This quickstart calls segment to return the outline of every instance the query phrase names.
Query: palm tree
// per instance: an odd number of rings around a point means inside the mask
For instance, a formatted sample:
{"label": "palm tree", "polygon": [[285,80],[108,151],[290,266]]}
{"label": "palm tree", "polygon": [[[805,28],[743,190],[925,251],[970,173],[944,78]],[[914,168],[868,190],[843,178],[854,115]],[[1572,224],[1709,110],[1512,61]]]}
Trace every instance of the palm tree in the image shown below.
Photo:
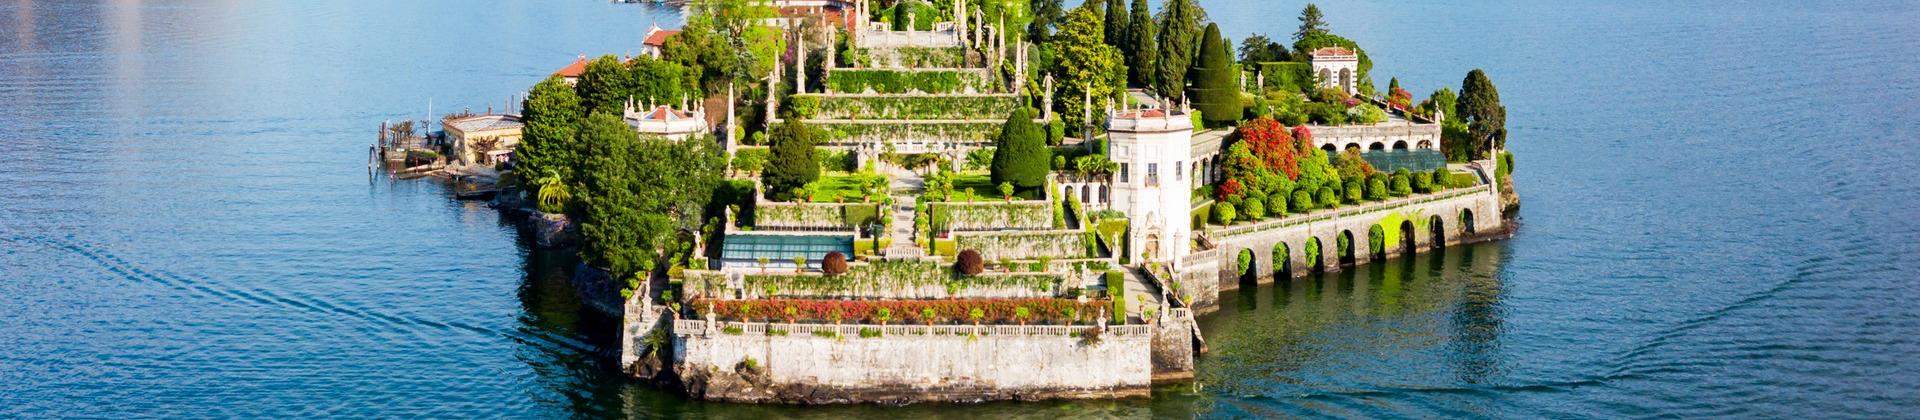
{"label": "palm tree", "polygon": [[556,171],[552,169],[548,169],[533,180],[533,184],[538,188],[537,197],[539,209],[545,213],[559,213],[564,211],[565,204],[571,200],[571,192]]}

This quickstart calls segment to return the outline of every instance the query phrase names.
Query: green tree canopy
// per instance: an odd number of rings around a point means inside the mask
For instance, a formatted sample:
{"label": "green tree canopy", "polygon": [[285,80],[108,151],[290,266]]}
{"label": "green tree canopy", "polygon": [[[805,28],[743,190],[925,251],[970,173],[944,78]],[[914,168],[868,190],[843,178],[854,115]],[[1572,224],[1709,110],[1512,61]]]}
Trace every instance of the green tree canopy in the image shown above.
{"label": "green tree canopy", "polygon": [[1155,87],[1158,52],[1155,24],[1149,13],[1146,0],[1133,0],[1126,42],[1121,48],[1127,59],[1129,85],[1139,87]]}
{"label": "green tree canopy", "polygon": [[1000,136],[996,140],[994,156],[991,165],[991,182],[995,184],[1008,183],[1021,190],[1044,188],[1052,151],[1045,143],[1045,134],[1039,125],[1033,121],[1034,116],[1030,110],[1023,108],[1013,112],[1003,126]]}
{"label": "green tree canopy", "polygon": [[1300,23],[1298,29],[1293,36],[1295,40],[1301,40],[1315,35],[1328,34],[1327,25],[1320,9],[1314,3],[1308,3],[1303,9],[1299,18]]}
{"label": "green tree canopy", "polygon": [[582,106],[588,114],[599,113],[608,113],[616,116],[620,114],[622,103],[627,99],[632,83],[631,76],[617,57],[608,53],[589,62],[576,84],[575,89]]}
{"label": "green tree canopy", "polygon": [[1239,120],[1245,110],[1240,101],[1239,66],[1233,62],[1228,44],[1222,39],[1217,24],[1209,24],[1205,30],[1198,62],[1192,72],[1192,100],[1195,108],[1201,111],[1202,117],[1212,124],[1230,124]]}
{"label": "green tree canopy", "polygon": [[1125,0],[1106,0],[1105,11],[1101,16],[1105,23],[1104,35],[1106,44],[1123,49],[1128,44],[1127,37],[1130,26],[1130,21]]}
{"label": "green tree canopy", "polygon": [[763,20],[775,17],[777,12],[765,3],[754,0],[708,0],[693,3],[681,33],[670,38],[663,47],[667,58],[691,70],[690,75],[697,74],[702,90],[708,95],[725,93],[729,83],[752,85],[764,79],[771,71],[781,52],[786,51],[786,41],[778,28],[760,24]]}
{"label": "green tree canopy", "polygon": [[591,152],[583,168],[584,182],[581,257],[591,265],[604,268],[621,278],[651,270],[662,254],[676,244],[682,231],[699,228],[704,210],[720,183],[723,157],[712,141],[704,139],[672,141],[654,137],[643,139],[620,119],[609,114],[594,114],[583,123],[580,136]]}
{"label": "green tree canopy", "polygon": [[567,185],[578,184],[575,168],[577,162],[575,136],[584,112],[573,86],[568,86],[559,76],[552,76],[532,87],[522,105],[524,125],[522,139],[515,153],[517,161],[516,165],[524,180],[551,172]]}
{"label": "green tree canopy", "polygon": [[1027,27],[1027,39],[1037,43],[1044,43],[1052,40],[1053,30],[1058,23],[1063,19],[1065,11],[1063,0],[1030,0],[1033,14],[1031,22]]}
{"label": "green tree canopy", "polygon": [[1105,43],[1100,36],[1102,24],[1091,8],[1082,7],[1069,12],[1060,32],[1048,46],[1061,58],[1051,69],[1055,78],[1058,98],[1053,105],[1059,116],[1069,127],[1082,127],[1086,116],[1083,109],[1087,104],[1084,99],[1089,93],[1097,107],[1107,99],[1119,95],[1124,88],[1126,69],[1119,49]]}
{"label": "green tree canopy", "polygon": [[767,197],[780,201],[790,199],[793,191],[818,179],[820,170],[814,151],[817,140],[817,134],[815,129],[802,123],[797,119],[786,119],[782,124],[774,128],[771,138],[771,157],[763,176],[763,183]]}
{"label": "green tree canopy", "polygon": [[1487,156],[1489,144],[1496,148],[1503,148],[1506,137],[1505,119],[1505,107],[1501,105],[1497,89],[1482,70],[1474,69],[1468,73],[1463,83],[1455,114],[1450,119],[1457,118],[1468,126],[1473,142],[1472,147],[1476,156],[1482,157]]}
{"label": "green tree canopy", "polygon": [[1256,34],[1242,40],[1239,49],[1240,61],[1247,64],[1267,62],[1285,61],[1290,58],[1290,53],[1285,47],[1265,36]]}
{"label": "green tree canopy", "polygon": [[1162,9],[1157,27],[1159,31],[1159,54],[1156,60],[1155,90],[1168,98],[1178,100],[1182,99],[1187,86],[1187,74],[1197,54],[1202,18],[1194,0],[1167,0]]}

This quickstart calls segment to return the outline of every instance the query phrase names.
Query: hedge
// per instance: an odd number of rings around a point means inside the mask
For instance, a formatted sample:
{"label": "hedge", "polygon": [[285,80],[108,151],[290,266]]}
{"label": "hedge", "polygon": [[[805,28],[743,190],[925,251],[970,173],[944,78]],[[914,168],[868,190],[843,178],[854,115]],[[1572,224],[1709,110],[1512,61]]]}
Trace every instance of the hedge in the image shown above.
{"label": "hedge", "polygon": [[1125,287],[1123,274],[1118,271],[1109,271],[1104,274],[1106,288],[1112,307],[1109,315],[1115,324],[1125,324],[1127,308]]}
{"label": "hedge", "polygon": [[900,94],[916,92],[931,94],[976,93],[995,92],[997,83],[986,70],[970,69],[906,70],[892,69],[834,69],[827,75],[827,84],[834,93],[867,93]]}
{"label": "hedge", "polygon": [[1052,205],[1045,201],[1016,201],[1004,202],[946,203],[942,202],[930,203],[929,208],[932,227],[937,230],[972,231],[993,231],[1007,229],[1039,230],[1052,228]]}
{"label": "hedge", "polygon": [[997,260],[1005,258],[1022,259],[1049,257],[1060,259],[1083,258],[1085,249],[1084,236],[1080,231],[1018,231],[1010,232],[974,233],[956,234],[954,238],[957,248],[979,250],[988,260]]}
{"label": "hedge", "polygon": [[754,226],[758,228],[819,228],[850,229],[864,226],[881,220],[882,214],[877,203],[797,203],[767,202],[756,204],[754,211]]}
{"label": "hedge", "polygon": [[963,48],[900,47],[881,49],[851,49],[847,55],[853,63],[863,63],[870,67],[942,68],[958,68],[966,65],[967,51]]}
{"label": "hedge", "polygon": [[809,124],[821,129],[827,142],[838,143],[898,141],[916,140],[921,141],[945,141],[989,143],[997,136],[1004,121],[929,122],[881,121],[808,121]]}

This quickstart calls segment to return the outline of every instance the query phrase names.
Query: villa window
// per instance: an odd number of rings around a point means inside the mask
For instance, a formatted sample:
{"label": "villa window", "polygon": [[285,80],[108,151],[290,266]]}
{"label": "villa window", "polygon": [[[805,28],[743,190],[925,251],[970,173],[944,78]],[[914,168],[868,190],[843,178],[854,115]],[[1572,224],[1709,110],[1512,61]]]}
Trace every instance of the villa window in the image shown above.
{"label": "villa window", "polygon": [[1145,176],[1145,185],[1149,187],[1154,187],[1158,186],[1157,167],[1157,163],[1148,163]]}
{"label": "villa window", "polygon": [[1119,170],[1119,178],[1120,182],[1124,183],[1129,182],[1129,163],[1120,163]]}
{"label": "villa window", "polygon": [[1182,162],[1176,161],[1174,166],[1175,170],[1174,177],[1174,181],[1179,181],[1182,179],[1184,167]]}

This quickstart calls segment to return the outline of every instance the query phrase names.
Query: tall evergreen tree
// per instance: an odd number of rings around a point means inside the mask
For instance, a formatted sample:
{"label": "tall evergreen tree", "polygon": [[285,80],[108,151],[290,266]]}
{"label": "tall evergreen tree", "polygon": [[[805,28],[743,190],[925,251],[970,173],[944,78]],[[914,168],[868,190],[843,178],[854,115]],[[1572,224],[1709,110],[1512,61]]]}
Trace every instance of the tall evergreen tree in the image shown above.
{"label": "tall evergreen tree", "polygon": [[1124,49],[1127,44],[1127,39],[1130,23],[1125,0],[1107,0],[1105,12],[1102,17],[1105,23],[1105,41],[1108,45]]}
{"label": "tall evergreen tree", "polygon": [[1209,24],[1204,33],[1197,62],[1191,74],[1193,80],[1192,99],[1194,106],[1202,112],[1202,117],[1210,124],[1230,124],[1239,120],[1244,111],[1240,101],[1239,68],[1232,59],[1228,43],[1222,39],[1218,24]]}
{"label": "tall evergreen tree", "polygon": [[581,199],[584,215],[581,221],[582,246],[579,255],[587,264],[609,270],[619,279],[652,269],[655,259],[647,246],[649,233],[669,229],[670,221],[664,214],[654,214],[644,207],[642,197],[635,192],[635,154],[638,149],[638,135],[619,118],[610,114],[600,113],[589,116],[582,124],[579,138],[589,150],[581,173],[584,186]]}
{"label": "tall evergreen tree", "polygon": [[1239,51],[1242,62],[1250,64],[1255,63],[1281,61],[1286,61],[1289,56],[1289,50],[1265,36],[1256,34],[1242,40]]}
{"label": "tall evergreen tree", "polygon": [[1483,158],[1488,156],[1489,147],[1504,148],[1507,132],[1505,125],[1505,108],[1500,102],[1499,95],[1495,86],[1481,69],[1474,69],[1468,73],[1463,83],[1455,114],[1448,116],[1448,120],[1457,118],[1467,124],[1473,141],[1472,146],[1476,156]]}
{"label": "tall evergreen tree", "polygon": [[552,76],[532,87],[522,105],[522,116],[524,123],[522,140],[516,151],[517,167],[522,179],[531,179],[551,173],[559,177],[564,185],[576,184],[575,167],[578,158],[574,155],[576,131],[584,114],[584,110],[573,87],[568,85],[559,76]]}
{"label": "tall evergreen tree", "polygon": [[1158,54],[1156,30],[1145,0],[1133,0],[1126,39],[1126,44],[1120,47],[1127,60],[1130,86],[1146,88],[1155,86],[1157,68],[1156,63]]}
{"label": "tall evergreen tree", "polygon": [[805,125],[796,118],[789,118],[773,129],[769,162],[763,173],[763,180],[766,196],[777,201],[791,199],[793,191],[818,179],[820,168],[814,154],[816,136],[814,128]]}
{"label": "tall evergreen tree", "polygon": [[1052,157],[1051,150],[1046,144],[1045,135],[1040,126],[1033,121],[1034,116],[1029,109],[1023,108],[1013,111],[1003,126],[1000,136],[996,140],[994,155],[990,168],[991,183],[995,184],[1008,183],[1020,190],[1028,190],[1045,187],[1046,177]]}
{"label": "tall evergreen tree", "polygon": [[1156,59],[1155,90],[1162,95],[1175,100],[1181,100],[1187,86],[1186,76],[1196,55],[1200,21],[1193,0],[1168,0],[1163,7],[1159,24],[1159,55]]}
{"label": "tall evergreen tree", "polygon": [[1296,41],[1306,38],[1312,35],[1323,34],[1328,33],[1327,26],[1322,13],[1318,7],[1312,3],[1308,3],[1303,9],[1299,18],[1300,24],[1298,29],[1294,35]]}

